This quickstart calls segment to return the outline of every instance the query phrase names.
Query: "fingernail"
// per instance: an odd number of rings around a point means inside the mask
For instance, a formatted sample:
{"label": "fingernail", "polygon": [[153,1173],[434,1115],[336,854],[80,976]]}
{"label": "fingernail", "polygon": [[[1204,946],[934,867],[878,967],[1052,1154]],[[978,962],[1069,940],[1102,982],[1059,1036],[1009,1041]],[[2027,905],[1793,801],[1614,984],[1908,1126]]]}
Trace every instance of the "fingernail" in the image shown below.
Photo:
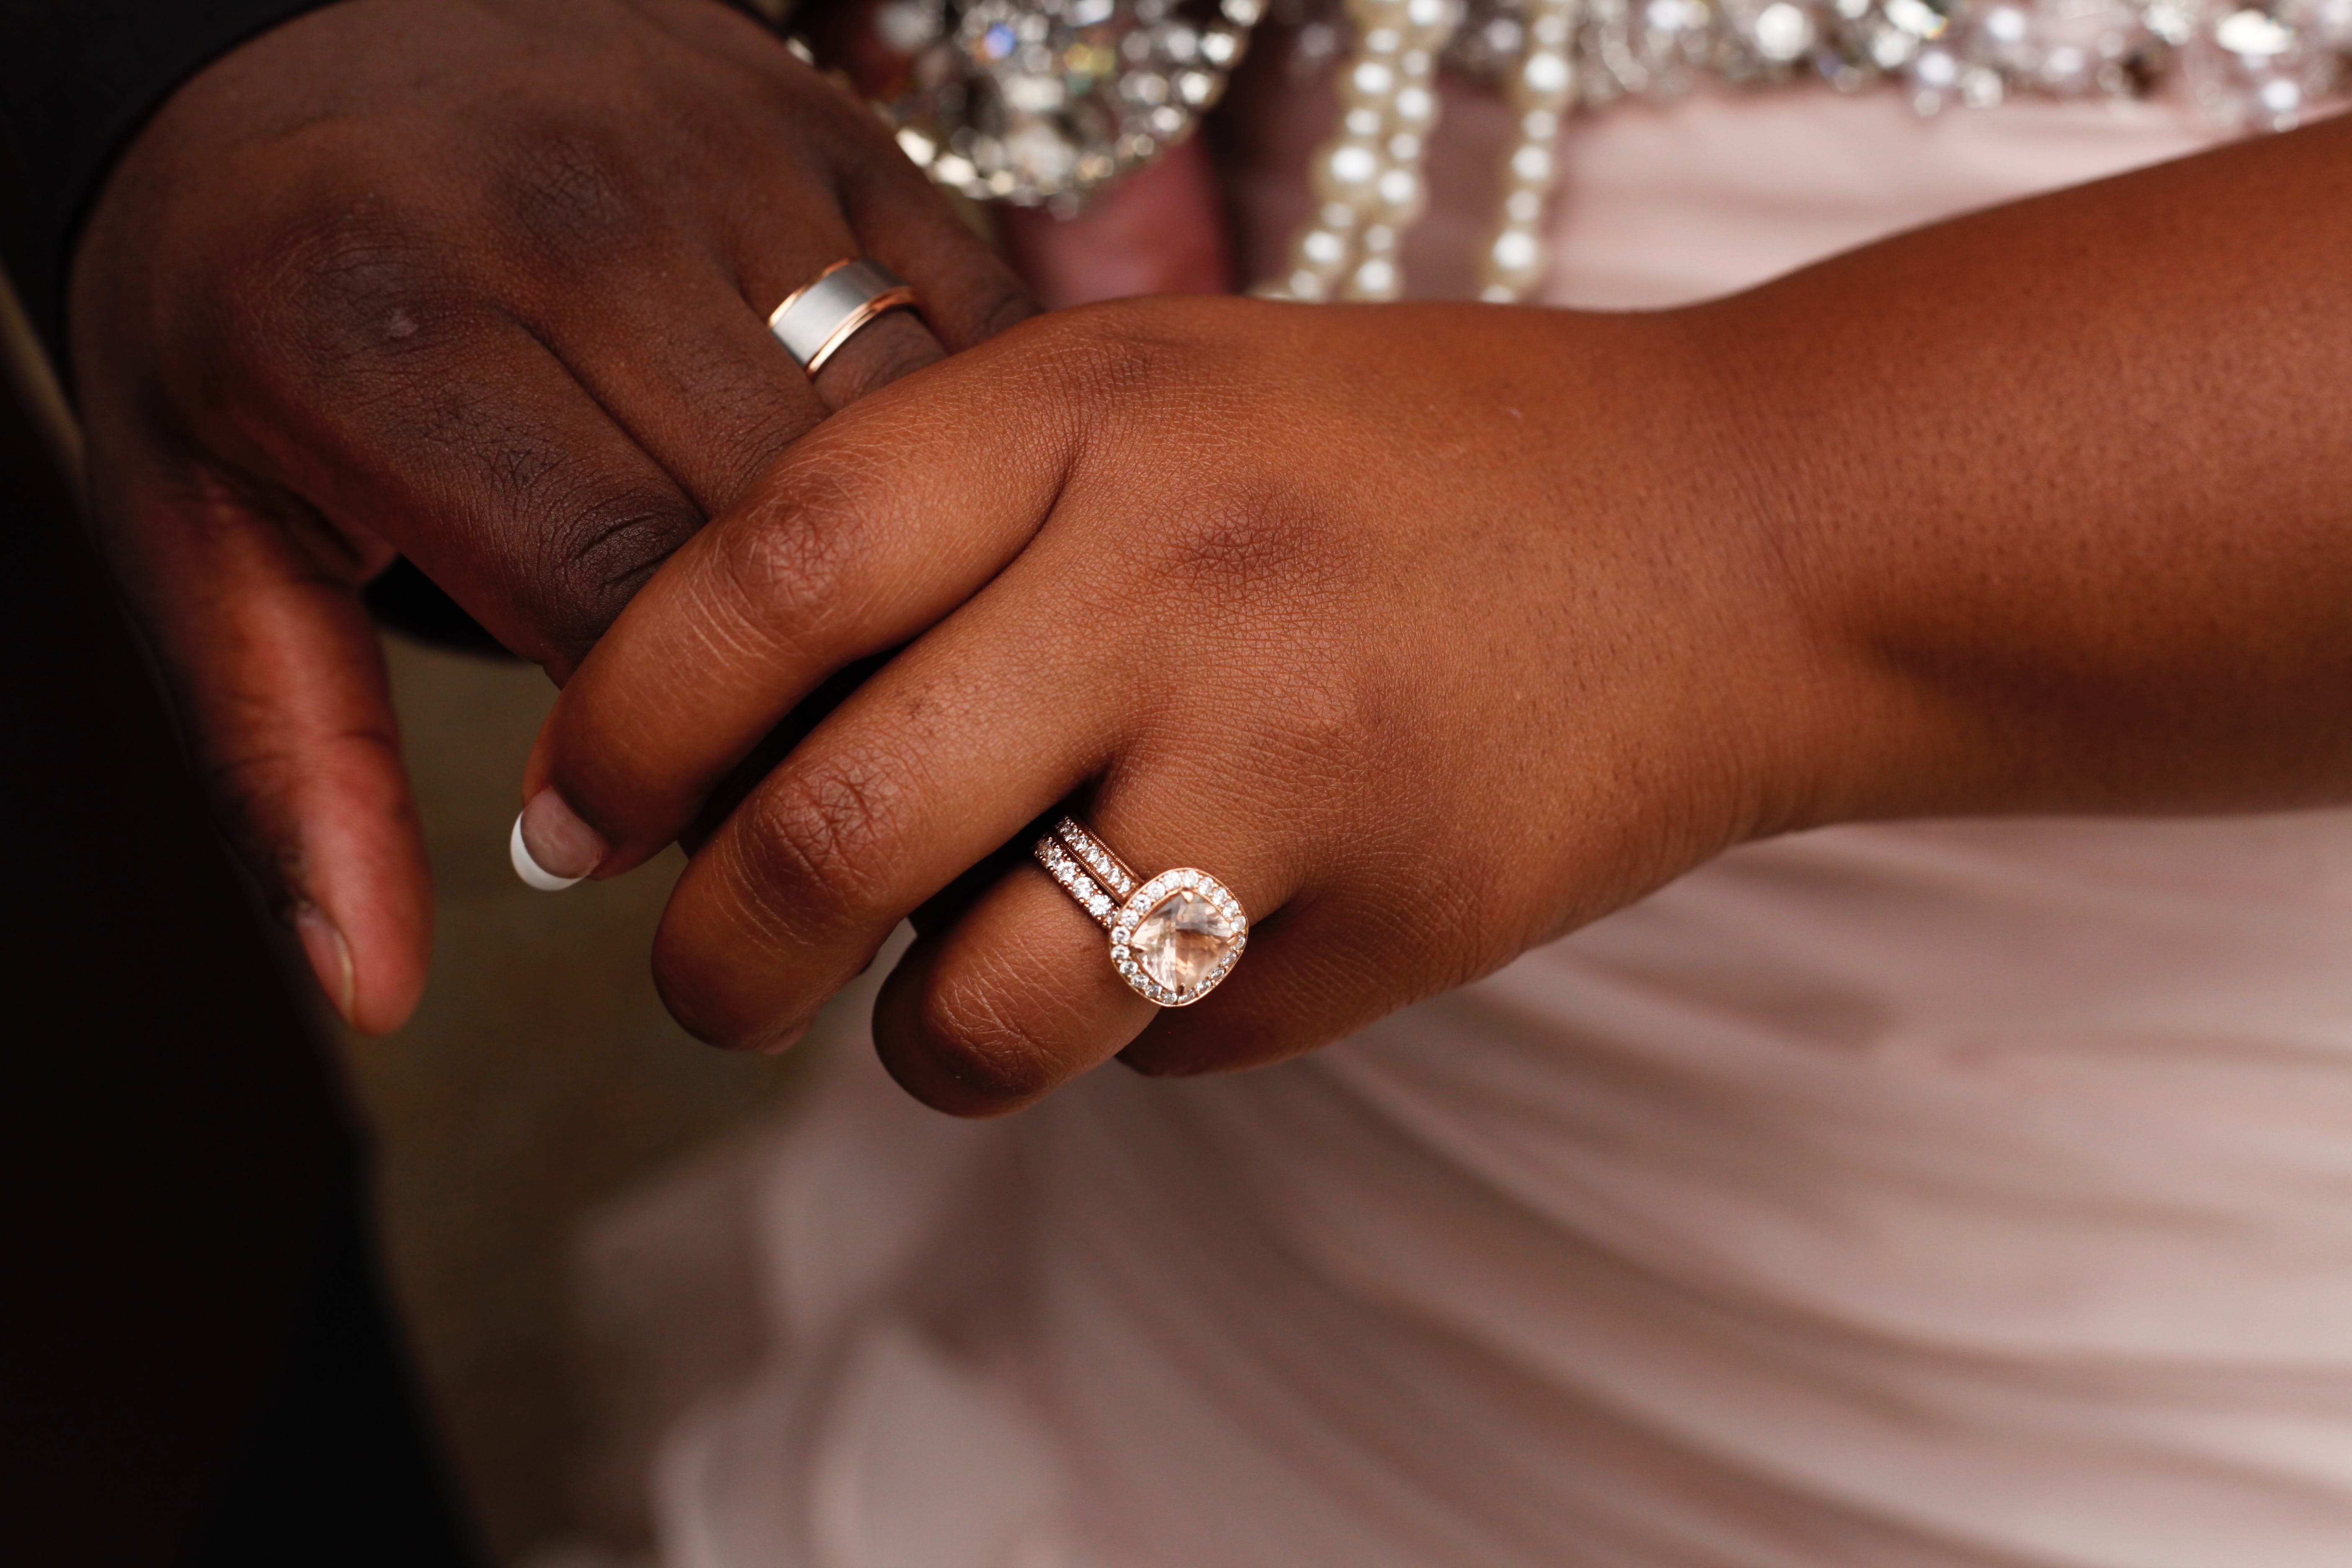
{"label": "fingernail", "polygon": [[334,923],[317,906],[305,902],[295,907],[292,922],[320,985],[346,1022],[350,1023],[355,1003],[355,968],[348,942]]}
{"label": "fingernail", "polygon": [[598,835],[574,814],[560,795],[551,786],[531,799],[517,818],[510,837],[510,858],[517,875],[529,886],[542,891],[557,891],[571,887],[592,872],[605,856],[608,847]]}

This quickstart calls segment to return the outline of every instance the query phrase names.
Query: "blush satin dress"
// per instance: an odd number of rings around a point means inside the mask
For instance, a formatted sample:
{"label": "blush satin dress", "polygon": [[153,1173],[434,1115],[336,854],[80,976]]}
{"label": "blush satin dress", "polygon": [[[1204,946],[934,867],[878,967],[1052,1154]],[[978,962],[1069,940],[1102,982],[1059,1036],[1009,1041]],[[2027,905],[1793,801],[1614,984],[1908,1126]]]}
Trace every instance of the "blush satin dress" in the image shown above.
{"label": "blush satin dress", "polygon": [[[854,1038],[829,1054],[792,1116],[615,1207],[589,1252],[674,1394],[648,1462],[660,1563],[668,1568],[2329,1568],[2352,1563],[2352,814],[2220,819],[1938,822],[1822,830],[1738,849],[1599,924],[1305,1060],[1246,1075],[1171,1083],[1107,1068],[1016,1118],[964,1125],[908,1102]],[[1801,91],[1617,108],[1570,128],[1550,300],[1641,307],[1720,294],[1899,227],[2193,151],[2201,140],[2168,108],[2020,105],[1918,121],[1893,98]],[[1295,171],[1323,121],[1301,109],[1238,184],[1250,252],[1270,270],[1300,206]],[[1436,279],[1480,220],[1440,210],[1417,239]]]}

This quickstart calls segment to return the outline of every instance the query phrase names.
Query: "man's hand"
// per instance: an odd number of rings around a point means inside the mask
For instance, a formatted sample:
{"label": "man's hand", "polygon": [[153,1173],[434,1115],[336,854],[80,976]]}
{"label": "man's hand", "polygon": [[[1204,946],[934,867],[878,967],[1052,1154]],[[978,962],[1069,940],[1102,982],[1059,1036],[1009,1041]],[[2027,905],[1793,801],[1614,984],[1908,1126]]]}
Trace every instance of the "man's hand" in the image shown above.
{"label": "man's hand", "polygon": [[[394,1028],[413,1007],[424,973],[430,899],[377,644],[356,590],[397,552],[408,555],[509,646],[563,679],[652,569],[828,411],[1030,313],[1022,289],[901,156],[877,119],[748,19],[710,0],[347,0],[262,36],[184,86],[127,152],[93,213],[73,272],[72,361],[89,435],[93,495],[110,546],[177,683],[242,836],[344,1016],[366,1030]],[[833,260],[872,255],[917,285],[924,313],[890,315],[857,335],[812,384],[765,331],[765,312]]]}

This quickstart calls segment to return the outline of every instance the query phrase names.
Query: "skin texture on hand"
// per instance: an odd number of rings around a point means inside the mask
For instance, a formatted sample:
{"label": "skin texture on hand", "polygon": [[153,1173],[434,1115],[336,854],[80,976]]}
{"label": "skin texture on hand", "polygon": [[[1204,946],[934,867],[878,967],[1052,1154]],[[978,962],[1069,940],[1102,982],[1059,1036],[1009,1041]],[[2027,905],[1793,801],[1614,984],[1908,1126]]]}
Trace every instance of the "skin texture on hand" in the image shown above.
{"label": "skin texture on hand", "polygon": [[[345,1017],[371,1031],[396,1026],[422,985],[430,900],[376,640],[355,591],[397,552],[409,556],[508,646],[564,678],[655,566],[831,410],[1029,314],[1025,292],[902,157],[870,112],[716,0],[345,0],[262,36],[186,83],[124,154],[86,229],[72,279],[71,349],[89,438],[93,498],[110,550],[175,681],[241,836]],[[837,353],[813,384],[764,330],[767,311],[830,262],[872,255],[917,285],[924,313],[886,316]]]}
{"label": "skin texture on hand", "polygon": [[1261,1062],[1318,1044],[1413,998],[1466,981],[1787,815],[1747,785],[1786,771],[1759,753],[1796,742],[1807,667],[1791,617],[1776,610],[1764,541],[1714,489],[1737,454],[1694,448],[1662,468],[1644,437],[1654,421],[1704,431],[1705,394],[1671,318],[1604,320],[1478,307],[1311,307],[1161,298],[1048,316],[875,396],[797,447],[743,508],[680,552],[630,607],[560,699],[531,769],[605,837],[609,875],[667,843],[744,749],[839,663],[918,637],[770,775],[698,854],[675,895],[656,951],[662,992],[690,1030],[731,1046],[788,1039],[904,919],[1068,797],[1139,872],[1197,865],[1227,883],[1254,921],[1249,953],[1216,994],[1160,1015],[1111,972],[1101,931],[1034,868],[1016,868],[937,920],[886,988],[877,1034],[893,1070],[920,1097],[958,1111],[1005,1109],[1119,1051],[1160,1071]]}
{"label": "skin texture on hand", "polygon": [[[910,912],[922,933],[877,1003],[876,1040],[898,1080],[929,1103],[967,1114],[1014,1108],[1116,1054],[1150,1072],[1246,1067],[1330,1041],[1380,1013],[1470,979],[1752,837],[1838,821],[1959,812],[2248,810],[2352,798],[2352,300],[2341,283],[2352,125],[2339,121],[1897,237],[1725,301],[1642,317],[1473,306],[1286,307],[1236,300],[1138,300],[1044,318],[882,392],[804,439],[651,581],[558,700],[525,783],[593,829],[611,876],[667,844],[781,713],[848,661],[902,649],[772,770],[698,852],[674,894],[656,949],[664,997],[690,1030],[730,1047],[786,1044]],[[1249,952],[1221,988],[1192,1007],[1157,1013],[1111,972],[1101,931],[1019,852],[1034,821],[1067,801],[1140,873],[1196,865],[1231,887],[1253,919]]]}

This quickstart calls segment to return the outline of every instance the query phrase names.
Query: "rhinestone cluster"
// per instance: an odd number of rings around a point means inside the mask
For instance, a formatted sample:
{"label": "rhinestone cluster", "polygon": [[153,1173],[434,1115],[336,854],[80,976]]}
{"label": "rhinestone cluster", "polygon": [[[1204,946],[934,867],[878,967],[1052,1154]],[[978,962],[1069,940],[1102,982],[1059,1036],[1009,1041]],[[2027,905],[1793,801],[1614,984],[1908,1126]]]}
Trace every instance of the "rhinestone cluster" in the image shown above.
{"label": "rhinestone cluster", "polygon": [[[1556,142],[1570,111],[1627,97],[1669,100],[1705,79],[1755,87],[1814,79],[1845,91],[1892,86],[1922,115],[1953,105],[1989,107],[2012,97],[2137,99],[2174,92],[2221,130],[2287,130],[2340,91],[2352,50],[2352,0],[1339,0],[1354,39],[1337,73],[1341,120],[1309,167],[1315,202],[1282,273],[1255,290],[1273,298],[1384,300],[1402,295],[1401,239],[1426,205],[1425,153],[1438,117],[1437,72],[1445,68],[1500,89],[1510,100],[1517,132],[1503,153],[1501,210],[1482,261],[1481,298],[1499,301],[1527,298],[1544,273],[1543,216],[1557,176]],[[1075,212],[1086,197],[1185,138],[1219,99],[1269,0],[882,0],[872,13],[872,44],[898,66],[877,104],[908,156],[940,183],[976,198]],[[1334,29],[1318,19],[1297,37],[1328,39]]]}
{"label": "rhinestone cluster", "polygon": [[[1924,115],[1955,104],[1986,108],[2015,96],[2129,99],[2154,96],[2177,80],[2200,115],[2224,130],[2284,130],[2295,124],[2336,89],[2352,38],[2352,0],[1582,0],[1568,49],[1576,101],[1595,107],[1622,97],[1672,99],[1705,77],[1756,86],[1813,79],[1847,91],[1893,85]],[[1474,77],[1500,83],[1548,46],[1535,35],[1553,0],[1473,0],[1446,61]]]}
{"label": "rhinestone cluster", "polygon": [[1220,97],[1263,11],[1264,0],[1221,0],[1211,20],[1193,21],[1171,0],[972,0],[950,15],[945,0],[892,0],[877,16],[877,29],[912,55],[903,91],[879,104],[908,155],[940,183],[975,198],[1074,211],[1085,196],[1185,137]]}
{"label": "rhinestone cluster", "polygon": [[[1111,925],[1110,954],[1115,968],[1131,987],[1161,1006],[1185,1006],[1210,994],[1231,971],[1247,942],[1247,921],[1233,895],[1209,873],[1181,868],[1152,878],[1129,896]],[[1214,958],[1197,967],[1187,965],[1181,979],[1169,973],[1172,966],[1151,945],[1153,923],[1168,923],[1179,900],[1203,912],[1191,915],[1190,934],[1214,944]]]}
{"label": "rhinestone cluster", "polygon": [[[1671,100],[1704,78],[1757,87],[1813,79],[1847,92],[1891,84],[1923,115],[1957,104],[1988,108],[2018,94],[2060,99],[2150,98],[2174,86],[2206,122],[2227,131],[2288,130],[2339,89],[2352,49],[2351,0],[1344,0],[1357,42],[1338,73],[1343,120],[1311,167],[1317,206],[1295,240],[1288,271],[1257,289],[1262,296],[1299,300],[1398,298],[1403,283],[1393,262],[1399,232],[1419,211],[1418,159],[1436,120],[1424,52],[1442,48],[1442,63],[1501,89],[1511,100],[1517,130],[1501,167],[1503,209],[1482,261],[1481,299],[1499,303],[1527,298],[1544,273],[1543,215],[1558,176],[1556,142],[1568,111],[1627,97]],[[1444,23],[1417,28],[1403,21],[1416,5],[1445,11]]]}

